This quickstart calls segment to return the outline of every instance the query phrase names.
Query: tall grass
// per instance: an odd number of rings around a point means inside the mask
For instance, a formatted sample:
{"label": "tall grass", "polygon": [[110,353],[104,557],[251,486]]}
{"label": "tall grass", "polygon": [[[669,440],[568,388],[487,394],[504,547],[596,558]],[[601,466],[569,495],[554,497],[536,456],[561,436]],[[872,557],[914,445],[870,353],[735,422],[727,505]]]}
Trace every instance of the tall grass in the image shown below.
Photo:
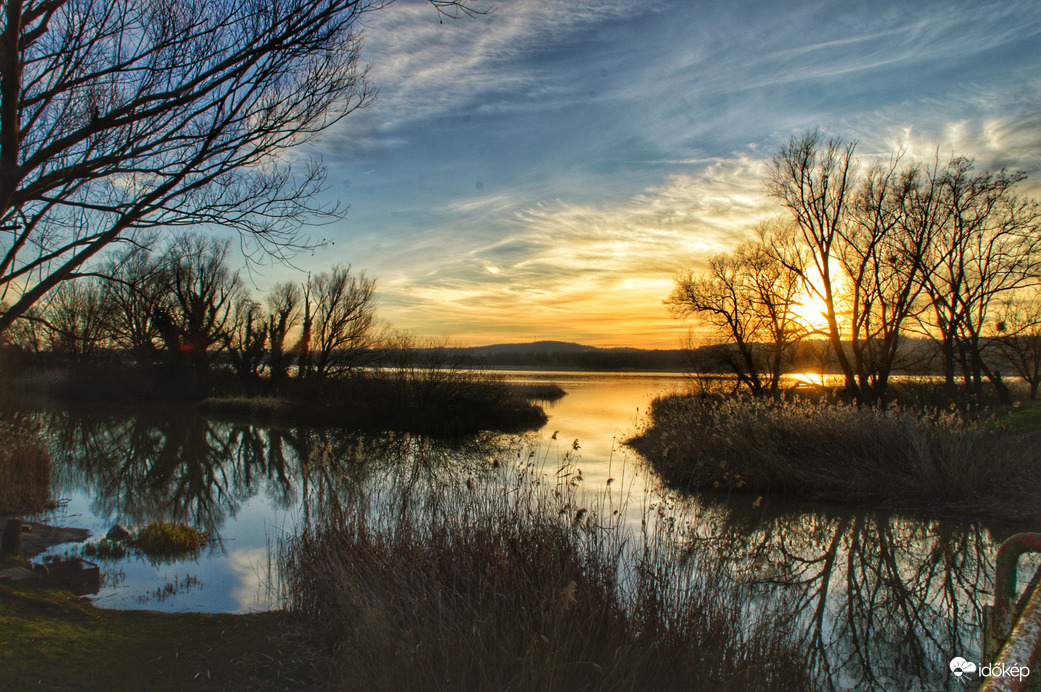
{"label": "tall grass", "polygon": [[1039,440],[1004,433],[1001,426],[967,421],[954,411],[901,407],[878,409],[823,401],[783,401],[751,397],[671,396],[653,401],[650,411],[651,425],[630,442],[669,483],[695,489],[779,492],[802,498],[876,504],[935,510],[1002,519],[1037,521],[1041,516],[1036,500],[1041,489]]}
{"label": "tall grass", "polygon": [[0,423],[0,516],[42,511],[52,505],[50,490],[51,480],[50,459],[38,433],[29,422],[16,419],[2,419]]}
{"label": "tall grass", "polygon": [[619,520],[624,512],[608,513],[581,499],[572,480],[547,488],[533,468],[501,466],[485,475],[476,474],[451,487],[398,487],[340,502],[327,497],[298,536],[283,547],[282,561],[291,610],[300,615],[303,629],[318,659],[326,662],[331,687],[342,689],[537,690],[614,689],[799,690],[808,686],[800,655],[783,627],[755,607],[751,594],[733,581],[724,565],[676,558],[681,537],[672,522],[649,522],[642,536],[633,536]]}

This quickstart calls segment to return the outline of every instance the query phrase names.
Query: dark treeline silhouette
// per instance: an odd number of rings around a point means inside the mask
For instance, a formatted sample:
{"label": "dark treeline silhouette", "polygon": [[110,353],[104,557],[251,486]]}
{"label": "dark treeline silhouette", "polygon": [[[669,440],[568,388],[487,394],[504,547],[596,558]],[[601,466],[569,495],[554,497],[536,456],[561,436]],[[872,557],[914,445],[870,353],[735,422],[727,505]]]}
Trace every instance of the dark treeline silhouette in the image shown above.
{"label": "dark treeline silhouette", "polygon": [[589,347],[583,350],[510,350],[470,349],[469,351],[477,361],[488,366],[550,368],[612,371],[623,370],[646,370],[679,371],[684,369],[688,359],[684,350],[600,349]]}
{"label": "dark treeline silhouette", "polygon": [[[933,368],[943,375],[946,398],[955,400],[960,378],[963,398],[978,401],[988,380],[1004,403],[1010,400],[1000,369],[1023,376],[1035,397],[1041,375],[1041,313],[1038,309],[1041,279],[1041,207],[1016,193],[1013,187],[1025,177],[1023,173],[975,171],[971,160],[960,158],[927,164],[895,154],[888,162],[863,165],[854,156],[855,144],[824,137],[817,130],[791,139],[772,160],[765,187],[789,215],[758,225],[755,237],[731,252],[711,258],[707,272],[680,276],[666,302],[678,317],[697,315],[717,327],[724,341],[732,345],[731,370],[753,392],[777,392],[780,376],[791,368],[798,343],[811,336],[826,339],[833,368],[844,377],[844,397],[863,403],[884,403],[891,375],[922,354],[906,347],[910,335],[928,338],[935,343]],[[801,310],[808,305],[819,306],[820,313],[810,325]]]}
{"label": "dark treeline silhouette", "polygon": [[227,266],[228,242],[189,233],[160,246],[153,242],[112,256],[94,275],[64,282],[12,325],[5,335],[6,346],[25,354],[48,354],[46,361],[78,365],[100,359],[141,367],[162,366],[184,377],[203,378],[218,364],[230,364],[237,376],[247,381],[263,374],[278,383],[292,374],[299,379],[328,379],[362,365],[377,338],[375,281],[342,265],[297,282],[278,283],[261,304],[249,293],[239,275]]}
{"label": "dark treeline silhouette", "polygon": [[248,291],[238,273],[228,268],[228,242],[189,233],[162,245],[151,243],[111,256],[94,275],[67,281],[30,309],[4,333],[3,360],[56,376],[29,379],[50,384],[49,391],[64,399],[155,401],[174,399],[200,401],[208,415],[270,417],[287,423],[456,434],[490,428],[517,430],[544,423],[545,414],[498,379],[477,371],[468,355],[443,344],[426,344],[408,335],[386,336],[376,318],[375,281],[342,264],[298,282],[282,282],[259,300]]}

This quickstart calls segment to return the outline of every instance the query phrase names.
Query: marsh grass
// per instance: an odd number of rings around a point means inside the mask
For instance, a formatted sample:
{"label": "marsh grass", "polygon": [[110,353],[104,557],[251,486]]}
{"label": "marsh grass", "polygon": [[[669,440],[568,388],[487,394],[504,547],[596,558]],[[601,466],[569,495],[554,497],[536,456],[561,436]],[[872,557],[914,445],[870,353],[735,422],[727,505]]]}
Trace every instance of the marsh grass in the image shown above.
{"label": "marsh grass", "polygon": [[175,523],[157,520],[149,523],[145,528],[140,531],[131,544],[134,548],[147,555],[154,556],[161,556],[193,552],[197,552],[210,541],[208,534],[185,523]]}
{"label": "marsh grass", "polygon": [[82,554],[87,557],[95,559],[110,560],[118,560],[126,557],[128,553],[126,547],[120,542],[104,538],[95,542],[88,542],[83,545]]}
{"label": "marsh grass", "polygon": [[722,397],[677,395],[654,400],[650,410],[650,427],[629,441],[670,484],[692,489],[783,493],[797,498],[900,507],[1016,521],[1037,521],[1041,515],[1035,499],[1041,491],[1039,441],[1010,433],[1002,420],[966,420],[957,411],[892,406],[882,409],[820,401],[787,401],[737,396]]}
{"label": "marsh grass", "polygon": [[516,466],[504,463],[445,487],[396,486],[346,499],[315,498],[311,519],[296,537],[283,545],[281,560],[290,611],[299,616],[316,658],[325,661],[330,685],[339,689],[537,689],[541,690],[626,689],[798,690],[808,687],[801,655],[773,613],[757,608],[751,593],[731,579],[724,564],[695,559],[677,560],[682,534],[673,522],[648,516],[643,533],[635,535],[622,522],[625,511],[606,511],[603,503],[582,496],[576,474],[543,475],[530,461]]}
{"label": "marsh grass", "polygon": [[51,496],[51,463],[44,444],[35,428],[28,422],[16,418],[0,420],[0,516],[39,512],[54,506]]}
{"label": "marsh grass", "polygon": [[549,402],[557,401],[568,394],[561,386],[553,383],[513,383],[508,386],[516,394],[524,398],[536,401]]}

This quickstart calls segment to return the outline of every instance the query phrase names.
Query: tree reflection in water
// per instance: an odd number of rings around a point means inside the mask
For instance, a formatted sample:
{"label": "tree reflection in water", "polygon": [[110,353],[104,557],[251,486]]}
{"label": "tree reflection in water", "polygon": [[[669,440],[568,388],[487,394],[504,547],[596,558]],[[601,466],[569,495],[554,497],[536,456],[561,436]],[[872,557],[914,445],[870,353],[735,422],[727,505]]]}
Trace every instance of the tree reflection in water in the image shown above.
{"label": "tree reflection in water", "polygon": [[281,510],[301,505],[306,516],[308,509],[307,497],[315,492],[344,497],[376,482],[372,476],[411,474],[412,481],[457,478],[461,469],[474,467],[489,445],[482,437],[452,444],[405,433],[363,434],[346,430],[271,427],[213,421],[191,413],[147,412],[124,413],[61,410],[39,414],[51,441],[57,494],[80,489],[91,495],[91,512],[109,521],[142,525],[154,519],[184,521],[219,537],[221,527],[248,499],[263,493]]}
{"label": "tree reflection in water", "polygon": [[797,620],[809,664],[822,689],[893,690],[965,689],[965,680],[951,677],[947,663],[956,655],[979,661],[981,609],[990,597],[994,550],[1004,537],[978,524],[919,520],[888,513],[850,512],[822,509],[740,519],[730,505],[703,501],[692,551],[707,549],[728,555],[735,574],[761,587],[765,599],[785,598]]}

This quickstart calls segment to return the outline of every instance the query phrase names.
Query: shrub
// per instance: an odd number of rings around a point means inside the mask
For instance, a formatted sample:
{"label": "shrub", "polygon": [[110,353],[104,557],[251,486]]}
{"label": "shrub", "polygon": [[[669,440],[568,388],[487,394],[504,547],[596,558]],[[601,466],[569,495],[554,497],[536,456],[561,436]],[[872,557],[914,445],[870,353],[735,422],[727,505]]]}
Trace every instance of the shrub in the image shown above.
{"label": "shrub", "polygon": [[102,559],[117,560],[126,557],[127,553],[126,547],[122,544],[116,541],[105,538],[95,542],[87,542],[83,547],[82,551],[85,556],[93,558]]}

